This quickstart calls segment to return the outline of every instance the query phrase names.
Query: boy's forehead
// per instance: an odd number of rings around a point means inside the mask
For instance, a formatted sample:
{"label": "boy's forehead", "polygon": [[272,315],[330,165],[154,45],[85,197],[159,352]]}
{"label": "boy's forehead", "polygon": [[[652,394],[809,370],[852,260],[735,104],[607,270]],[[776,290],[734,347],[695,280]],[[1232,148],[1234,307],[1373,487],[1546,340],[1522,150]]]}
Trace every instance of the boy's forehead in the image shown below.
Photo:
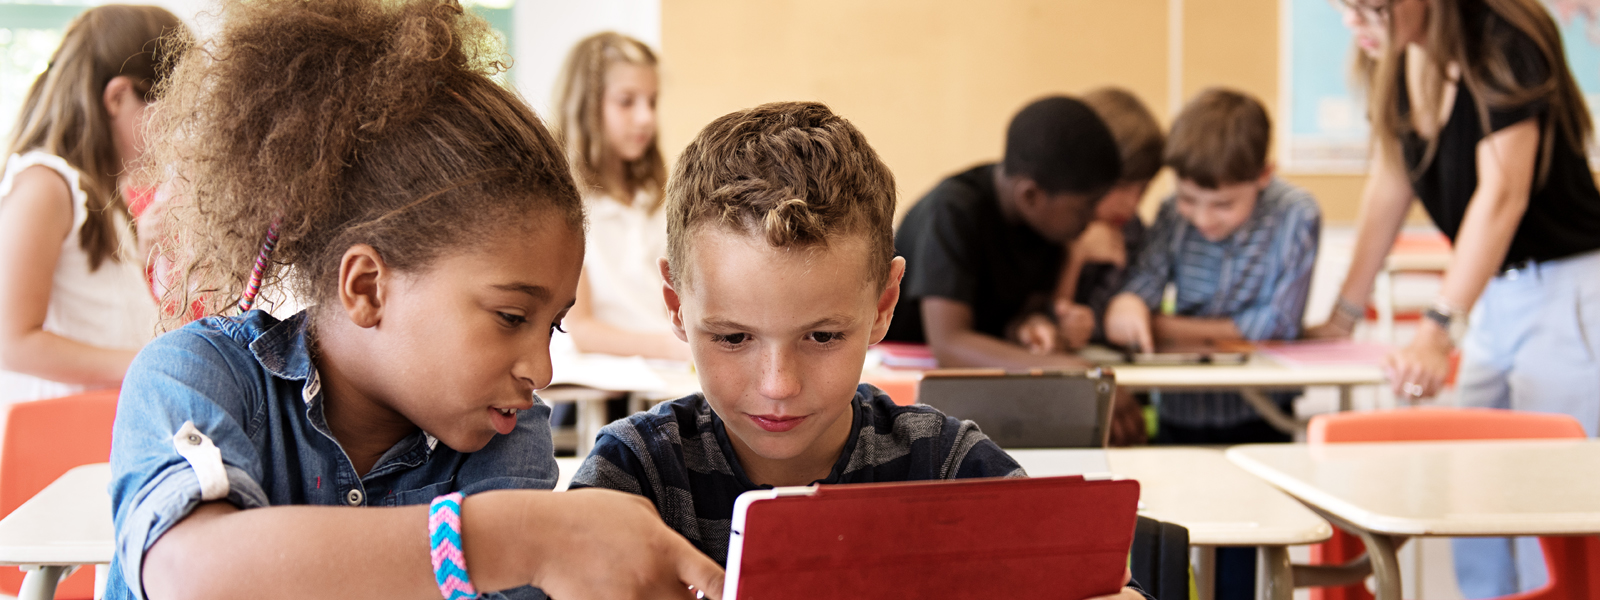
{"label": "boy's forehead", "polygon": [[725,226],[707,224],[692,229],[687,237],[690,251],[685,256],[690,263],[691,289],[713,282],[725,285],[760,285],[763,280],[804,277],[814,283],[870,284],[871,272],[867,264],[870,259],[870,248],[864,235],[844,234],[831,236],[823,243],[775,247],[768,242],[764,233]]}

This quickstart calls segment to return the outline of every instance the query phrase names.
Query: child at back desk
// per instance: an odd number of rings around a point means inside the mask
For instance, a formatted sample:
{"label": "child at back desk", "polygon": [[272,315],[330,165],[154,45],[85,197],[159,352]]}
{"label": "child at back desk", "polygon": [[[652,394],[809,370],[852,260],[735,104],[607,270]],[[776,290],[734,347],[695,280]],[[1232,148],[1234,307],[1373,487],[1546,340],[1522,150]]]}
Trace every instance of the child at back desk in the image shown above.
{"label": "child at back desk", "polygon": [[[190,40],[152,125],[155,176],[182,173],[170,182],[184,200],[172,206],[178,268],[197,285],[173,288],[185,308],[192,290],[202,290],[211,316],[155,339],[133,362],[119,402],[111,458],[116,545],[106,590],[107,598],[398,598],[543,597],[530,583],[565,598],[692,597],[687,584],[717,596],[721,570],[661,524],[646,502],[608,491],[557,494],[547,409],[532,392],[551,381],[548,341],[574,298],[583,252],[583,209],[559,147],[527,106],[491,77],[500,54],[488,25],[452,0],[254,0],[226,5],[219,32],[198,47]],[[287,284],[313,305],[282,321],[252,307],[260,287]]]}
{"label": "child at back desk", "polygon": [[584,271],[579,284],[578,298],[565,323],[579,351],[687,361],[688,347],[671,333],[667,312],[661,298],[661,282],[656,263],[666,252],[666,219],[660,202],[667,171],[657,142],[656,103],[658,84],[656,55],[640,41],[614,32],[601,32],[579,42],[570,52],[558,81],[555,132],[562,139],[589,216]]}
{"label": "child at back desk", "polygon": [[[1148,352],[1170,344],[1201,344],[1232,340],[1293,340],[1299,335],[1320,233],[1320,210],[1311,194],[1275,178],[1267,155],[1272,126],[1264,108],[1255,99],[1237,92],[1211,88],[1189,102],[1174,122],[1164,158],[1177,174],[1177,193],[1163,203],[1144,249],[1132,269],[1123,292],[1113,299],[1106,316],[1106,333],[1112,342]],[[1224,444],[1289,441],[1290,436],[1271,427],[1237,393],[1165,393],[1160,401],[1158,442],[1193,444]],[[1177,288],[1176,314],[1154,316],[1169,282]],[[1290,412],[1294,394],[1280,393],[1271,395],[1280,408]]]}
{"label": "child at back desk", "polygon": [[136,353],[155,333],[158,309],[144,278],[145,257],[130,224],[128,171],[145,150],[141,130],[149,102],[170,70],[166,48],[156,43],[164,33],[180,31],[185,25],[172,13],[155,6],[108,5],[88,9],[71,22],[47,70],[33,82],[9,143],[0,185],[0,370],[0,403],[65,396],[95,388],[117,387]]}
{"label": "child at back desk", "polygon": [[666,522],[716,561],[725,562],[734,502],[745,491],[776,486],[1024,476],[1021,467],[968,421],[952,419],[925,405],[899,406],[870,384],[857,384],[868,346],[882,339],[893,315],[906,260],[892,256],[893,177],[857,129],[819,103],[773,103],[724,116],[707,126],[684,151],[668,187],[669,254],[660,264],[676,333],[689,343],[704,391],[608,425],[571,484],[574,489],[598,485],[650,498]]}

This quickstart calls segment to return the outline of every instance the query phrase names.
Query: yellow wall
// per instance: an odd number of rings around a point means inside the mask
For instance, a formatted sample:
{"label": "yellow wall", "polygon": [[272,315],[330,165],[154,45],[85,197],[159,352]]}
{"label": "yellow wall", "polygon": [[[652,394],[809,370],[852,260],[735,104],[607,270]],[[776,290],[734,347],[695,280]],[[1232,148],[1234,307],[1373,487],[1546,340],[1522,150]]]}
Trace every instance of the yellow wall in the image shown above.
{"label": "yellow wall", "polygon": [[[816,100],[825,102],[861,129],[898,177],[902,211],[943,177],[969,165],[999,158],[1005,123],[1014,112],[1033,98],[1052,93],[1080,93],[1102,85],[1121,85],[1139,96],[1164,123],[1169,121],[1169,0],[991,0],[984,2],[945,0],[662,0],[662,54],[661,139],[668,156],[675,156],[705,123],[727,112],[775,100]],[[1227,85],[1255,94],[1273,111],[1278,103],[1278,0],[1181,0],[1182,97],[1211,85]],[[1362,177],[1345,175],[1300,176],[1290,173],[1287,177],[1319,196],[1328,221],[1352,221]],[[1152,195],[1171,188],[1159,182]]]}

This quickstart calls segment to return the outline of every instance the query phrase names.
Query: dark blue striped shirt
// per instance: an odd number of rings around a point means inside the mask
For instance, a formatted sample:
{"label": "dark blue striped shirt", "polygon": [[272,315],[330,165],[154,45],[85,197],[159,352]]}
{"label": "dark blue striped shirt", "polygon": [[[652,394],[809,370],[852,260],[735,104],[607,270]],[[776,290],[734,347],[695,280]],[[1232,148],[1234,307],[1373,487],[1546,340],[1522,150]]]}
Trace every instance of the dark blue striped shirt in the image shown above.
{"label": "dark blue striped shirt", "polygon": [[[1293,340],[1300,335],[1320,234],[1320,208],[1310,193],[1275,178],[1262,190],[1250,218],[1231,236],[1215,243],[1207,240],[1177,212],[1175,196],[1165,200],[1150,230],[1145,247],[1132,268],[1124,291],[1139,295],[1149,307],[1159,307],[1167,283],[1176,286],[1175,315],[1208,318],[1231,317],[1245,340]],[[1227,427],[1259,418],[1237,393],[1163,393],[1159,409],[1162,420],[1189,427]],[[1273,394],[1274,400],[1286,408],[1296,394]]]}
{"label": "dark blue striped shirt", "polygon": [[[570,488],[602,487],[641,495],[651,500],[666,523],[719,563],[726,563],[730,523],[735,501],[742,492],[772,487],[753,484],[745,474],[732,447],[723,424],[700,393],[656,406],[652,409],[612,423],[603,428],[593,451],[571,481]],[[839,484],[991,477],[1025,477],[1023,469],[970,421],[959,421],[925,405],[899,406],[880,390],[868,384],[860,384],[853,399],[853,424],[850,435],[829,476],[814,483]]]}

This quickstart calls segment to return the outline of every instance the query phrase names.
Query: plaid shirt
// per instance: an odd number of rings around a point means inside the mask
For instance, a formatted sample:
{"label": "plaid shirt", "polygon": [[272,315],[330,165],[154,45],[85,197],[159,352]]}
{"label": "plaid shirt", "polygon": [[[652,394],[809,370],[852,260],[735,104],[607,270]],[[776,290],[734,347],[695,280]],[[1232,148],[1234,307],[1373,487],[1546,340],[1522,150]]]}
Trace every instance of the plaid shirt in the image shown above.
{"label": "plaid shirt", "polygon": [[[617,421],[603,428],[593,451],[571,481],[571,489],[597,486],[645,496],[654,504],[664,521],[721,565],[726,563],[731,519],[736,498],[745,491],[771,488],[751,483],[739,463],[722,422],[699,393]],[[880,389],[861,383],[853,399],[853,424],[850,436],[829,477],[814,483],[835,484],[992,477],[1026,477],[1024,470],[970,421],[959,421],[925,405],[897,406]]]}
{"label": "plaid shirt", "polygon": [[[1275,178],[1259,195],[1252,216],[1229,237],[1216,243],[1207,240],[1177,212],[1175,196],[1165,200],[1147,238],[1147,243],[1133,267],[1123,290],[1140,296],[1149,307],[1159,307],[1167,283],[1176,286],[1175,315],[1206,318],[1230,317],[1244,338],[1252,341],[1296,339],[1301,331],[1320,234],[1320,209],[1310,193]],[[1161,420],[1189,427],[1228,427],[1260,418],[1237,393],[1164,393],[1159,408]],[[1277,393],[1270,396],[1287,410],[1297,393]]]}

